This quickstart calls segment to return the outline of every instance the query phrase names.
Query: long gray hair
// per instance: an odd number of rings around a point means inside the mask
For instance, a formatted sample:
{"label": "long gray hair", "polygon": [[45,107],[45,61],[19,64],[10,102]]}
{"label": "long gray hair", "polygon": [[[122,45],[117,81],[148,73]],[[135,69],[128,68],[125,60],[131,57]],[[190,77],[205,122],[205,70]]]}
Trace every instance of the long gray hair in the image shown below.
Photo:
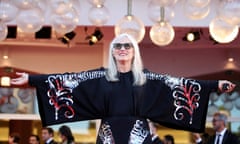
{"label": "long gray hair", "polygon": [[109,52],[108,69],[106,75],[107,80],[110,81],[118,81],[118,73],[116,61],[113,55],[113,52],[114,46],[112,45],[121,39],[126,38],[126,37],[130,40],[133,45],[134,51],[134,57],[132,62],[132,66],[131,69],[133,74],[134,80],[133,84],[138,86],[142,85],[146,82],[146,78],[143,72],[143,65],[140,53],[138,44],[136,40],[131,36],[129,34],[123,33],[114,38],[110,44]]}

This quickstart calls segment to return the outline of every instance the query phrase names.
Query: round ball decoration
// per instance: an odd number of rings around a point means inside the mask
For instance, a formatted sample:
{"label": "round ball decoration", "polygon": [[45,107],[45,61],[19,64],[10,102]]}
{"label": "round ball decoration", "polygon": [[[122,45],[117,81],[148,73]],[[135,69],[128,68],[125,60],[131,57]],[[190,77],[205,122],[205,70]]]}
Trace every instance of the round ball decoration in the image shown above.
{"label": "round ball decoration", "polygon": [[144,24],[141,20],[136,17],[132,15],[128,15],[119,20],[115,26],[115,34],[116,36],[123,33],[126,33],[132,36],[136,39],[137,42],[141,42],[144,37],[145,33],[145,28]]}
{"label": "round ball decoration", "polygon": [[16,18],[16,17],[18,13],[18,9],[11,1],[7,0],[1,0],[0,3],[0,20],[3,22],[9,22]]}
{"label": "round ball decoration", "polygon": [[238,33],[239,30],[237,25],[233,25],[227,22],[223,19],[219,17],[214,18],[210,23],[209,28],[209,30],[210,34],[213,39],[220,43],[228,43],[232,41],[237,37]]}
{"label": "round ball decoration", "polygon": [[93,25],[97,26],[101,26],[105,24],[105,22],[106,24],[109,18],[109,12],[107,8],[103,5],[99,5],[97,6],[93,6],[89,9],[88,16],[89,20]]}
{"label": "round ball decoration", "polygon": [[191,4],[193,3],[187,2],[186,1],[183,5],[183,11],[186,16],[190,19],[194,20],[198,20],[203,19],[208,16],[208,15],[210,11],[210,7],[211,6],[207,5],[203,7],[201,7]]}
{"label": "round ball decoration", "polygon": [[[162,10],[161,9],[162,6],[157,5],[159,4],[154,3],[154,1],[153,0],[149,2],[148,5],[148,16],[152,22],[153,20],[154,24],[155,22],[159,22],[161,19],[161,15],[158,13]],[[164,9],[164,20],[169,22],[175,15],[173,6],[165,6]]]}
{"label": "round ball decoration", "polygon": [[57,33],[61,34],[65,34],[72,31],[77,27],[79,20],[79,18],[76,10],[72,7],[69,11],[63,14],[53,14],[51,18],[52,21],[51,22],[53,28]]}
{"label": "round ball decoration", "polygon": [[104,5],[105,1],[106,0],[88,0],[88,2],[94,6],[103,5]]}
{"label": "round ball decoration", "polygon": [[8,31],[7,26],[6,24],[0,21],[0,41],[2,41],[6,39]]}
{"label": "round ball decoration", "polygon": [[19,9],[23,10],[24,9],[28,9],[32,8],[36,6],[38,1],[36,0],[13,0],[13,2]]}
{"label": "round ball decoration", "polygon": [[159,6],[164,6],[162,7],[168,6],[172,6],[179,0],[150,0],[150,3],[153,3]]}
{"label": "round ball decoration", "polygon": [[22,31],[28,33],[34,33],[40,30],[44,24],[45,20],[43,13],[40,9],[41,8],[32,8],[30,9],[26,9],[21,11],[17,17],[16,20],[18,28]]}
{"label": "round ball decoration", "polygon": [[235,25],[240,25],[240,1],[238,0],[224,0],[224,1],[222,0],[217,8],[217,13],[219,17],[220,17],[229,23]]}
{"label": "round ball decoration", "polygon": [[159,22],[155,24],[151,27],[150,32],[150,37],[153,43],[159,46],[165,46],[171,43],[173,40],[175,36],[175,32],[171,24],[167,22]]}
{"label": "round ball decoration", "polygon": [[63,0],[52,0],[51,2],[50,0],[50,4],[51,10],[52,12],[58,15],[61,15],[67,13],[73,6],[72,0],[65,1]]}
{"label": "round ball decoration", "polygon": [[192,6],[199,7],[199,8],[202,7],[206,7],[208,4],[209,6],[210,0],[188,0],[186,1],[192,5]]}

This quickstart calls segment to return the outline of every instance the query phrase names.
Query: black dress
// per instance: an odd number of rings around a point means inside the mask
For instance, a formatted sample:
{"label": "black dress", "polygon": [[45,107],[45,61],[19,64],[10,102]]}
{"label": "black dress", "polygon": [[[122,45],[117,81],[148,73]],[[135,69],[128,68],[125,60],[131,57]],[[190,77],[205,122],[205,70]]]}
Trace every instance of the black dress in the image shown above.
{"label": "black dress", "polygon": [[106,69],[100,67],[99,69],[75,73],[40,75],[36,76],[32,75],[29,78],[29,83],[37,88],[37,95],[40,114],[43,126],[48,125],[85,120],[102,119],[97,139],[97,144],[151,144],[151,139],[147,119],[160,124],[171,128],[191,131],[196,132],[200,132],[204,131],[209,96],[210,91],[217,90],[218,85],[217,81],[200,81],[182,78],[177,78],[166,75],[161,75],[145,70],[144,72],[148,81],[142,86],[133,86],[133,77],[132,72],[123,73],[119,73],[119,82],[110,82],[105,79]]}

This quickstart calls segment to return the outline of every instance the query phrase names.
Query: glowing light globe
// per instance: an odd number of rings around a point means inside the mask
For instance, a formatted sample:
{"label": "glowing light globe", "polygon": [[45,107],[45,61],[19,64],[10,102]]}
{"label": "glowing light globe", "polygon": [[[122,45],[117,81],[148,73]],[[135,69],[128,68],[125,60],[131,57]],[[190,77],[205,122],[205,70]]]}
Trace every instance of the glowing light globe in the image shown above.
{"label": "glowing light globe", "polygon": [[144,37],[145,33],[145,27],[142,21],[136,17],[132,15],[128,15],[119,20],[115,26],[115,34],[116,36],[123,33],[126,33],[132,36],[136,39],[137,42],[141,42]]}
{"label": "glowing light globe", "polygon": [[102,26],[103,25],[108,21],[109,17],[109,12],[107,8],[103,5],[98,5],[100,6],[92,6],[89,11],[88,14],[89,21],[94,25],[98,26]]}
{"label": "glowing light globe", "polygon": [[21,29],[21,31],[28,33],[34,33],[40,30],[44,24],[45,20],[43,13],[39,8],[33,8],[29,9],[26,9],[21,11],[16,19],[17,26]]}
{"label": "glowing light globe", "polygon": [[171,25],[167,22],[159,22],[155,24],[151,27],[150,32],[150,37],[153,43],[159,46],[165,46],[169,44],[173,41],[175,34],[175,32],[172,26],[173,25]]}
{"label": "glowing light globe", "polygon": [[209,28],[209,30],[210,34],[213,39],[220,43],[228,43],[232,41],[237,37],[238,33],[239,30],[237,25],[234,25],[230,24],[219,17],[214,18],[210,23]]}

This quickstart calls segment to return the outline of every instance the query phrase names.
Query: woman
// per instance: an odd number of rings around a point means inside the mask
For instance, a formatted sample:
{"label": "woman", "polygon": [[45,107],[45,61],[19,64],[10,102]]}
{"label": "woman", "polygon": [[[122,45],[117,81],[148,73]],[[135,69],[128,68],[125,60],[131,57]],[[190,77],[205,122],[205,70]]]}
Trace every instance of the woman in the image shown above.
{"label": "woman", "polygon": [[56,74],[44,75],[29,75],[25,73],[17,73],[19,77],[12,80],[12,84],[21,85],[27,83],[37,88],[38,101],[41,118],[43,125],[47,125],[84,120],[101,119],[101,123],[97,138],[97,144],[101,144],[105,143],[112,144],[147,144],[151,143],[151,138],[149,129],[147,119],[172,128],[198,132],[204,131],[207,107],[208,105],[208,97],[210,92],[220,90],[228,92],[232,91],[235,85],[228,81],[223,80],[219,81],[200,81],[189,79],[172,77],[167,75],[163,75],[151,72],[143,68],[143,66],[137,42],[132,37],[127,34],[120,34],[110,43],[108,68],[103,68],[75,73]]}
{"label": "woman", "polygon": [[60,127],[59,130],[59,135],[62,141],[61,144],[74,144],[74,136],[72,134],[71,130],[68,126],[64,125]]}

